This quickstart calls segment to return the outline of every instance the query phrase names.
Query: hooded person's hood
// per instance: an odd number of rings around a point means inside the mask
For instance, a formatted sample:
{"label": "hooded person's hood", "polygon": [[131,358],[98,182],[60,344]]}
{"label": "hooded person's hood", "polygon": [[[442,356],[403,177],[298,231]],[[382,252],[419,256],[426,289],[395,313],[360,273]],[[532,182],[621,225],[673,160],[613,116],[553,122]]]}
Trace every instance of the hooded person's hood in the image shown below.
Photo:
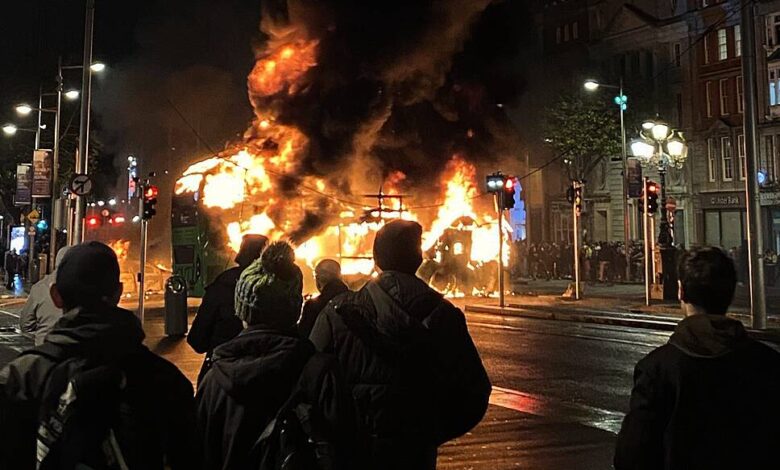
{"label": "hooded person's hood", "polygon": [[287,333],[255,327],[251,327],[232,340],[216,348],[213,358],[212,376],[221,388],[238,402],[262,403],[264,397],[278,393],[281,386],[286,391],[296,382],[304,365],[314,352],[314,347],[308,340],[300,339],[295,331]]}
{"label": "hooded person's hood", "polygon": [[694,357],[713,358],[725,355],[744,345],[749,339],[743,325],[740,321],[721,315],[698,314],[687,317],[679,322],[668,342],[686,354]]}

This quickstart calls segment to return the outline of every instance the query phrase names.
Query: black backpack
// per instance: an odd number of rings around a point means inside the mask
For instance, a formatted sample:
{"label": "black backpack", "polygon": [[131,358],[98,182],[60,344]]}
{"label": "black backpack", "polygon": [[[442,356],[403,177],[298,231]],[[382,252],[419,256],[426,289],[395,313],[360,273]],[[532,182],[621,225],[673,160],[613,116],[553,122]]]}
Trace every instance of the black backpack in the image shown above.
{"label": "black backpack", "polygon": [[[125,381],[124,373],[115,365],[97,364],[85,358],[71,357],[57,363],[49,373],[41,403],[36,445],[38,470],[68,470],[72,469],[87,470],[125,470],[129,468],[117,440],[117,432],[121,418]],[[45,355],[46,344],[41,351]]]}
{"label": "black backpack", "polygon": [[314,402],[314,396],[310,386],[319,380],[308,380],[320,374],[327,359],[316,353],[304,367],[299,380],[290,397],[281,407],[255,443],[251,453],[251,461],[256,462],[258,470],[329,470],[338,468],[335,446],[326,421]]}

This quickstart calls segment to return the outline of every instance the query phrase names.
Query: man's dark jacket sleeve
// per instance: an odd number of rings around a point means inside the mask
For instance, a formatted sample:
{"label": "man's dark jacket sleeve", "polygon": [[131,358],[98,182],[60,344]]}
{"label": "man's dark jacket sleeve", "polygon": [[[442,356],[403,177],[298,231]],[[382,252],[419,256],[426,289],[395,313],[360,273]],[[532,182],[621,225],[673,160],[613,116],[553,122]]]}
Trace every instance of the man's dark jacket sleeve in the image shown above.
{"label": "man's dark jacket sleeve", "polygon": [[216,295],[212,292],[208,288],[187,335],[187,341],[194,350],[201,354],[208,352],[212,349],[212,339],[216,322],[219,314],[219,305],[216,299]]}
{"label": "man's dark jacket sleeve", "polygon": [[663,441],[664,429],[668,420],[665,414],[661,398],[660,381],[655,375],[652,363],[645,358],[637,364],[634,374],[634,385],[630,400],[630,409],[624,420],[618,436],[614,464],[615,470],[656,469],[664,468]]}

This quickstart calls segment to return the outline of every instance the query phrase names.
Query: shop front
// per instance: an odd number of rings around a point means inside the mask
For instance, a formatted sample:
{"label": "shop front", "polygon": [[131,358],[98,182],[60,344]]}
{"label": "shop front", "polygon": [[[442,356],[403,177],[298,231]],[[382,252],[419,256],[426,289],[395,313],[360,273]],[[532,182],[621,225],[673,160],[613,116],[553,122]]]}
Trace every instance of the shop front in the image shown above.
{"label": "shop front", "polygon": [[772,250],[776,253],[780,253],[780,192],[760,192],[760,201],[762,209],[763,220],[765,224],[764,231],[768,236],[765,243],[765,250]]}
{"label": "shop front", "polygon": [[745,207],[745,192],[720,192],[718,193],[705,193],[700,196],[700,203],[703,213],[703,224],[704,244],[719,247],[727,251],[739,249],[745,239],[745,228],[747,223]]}

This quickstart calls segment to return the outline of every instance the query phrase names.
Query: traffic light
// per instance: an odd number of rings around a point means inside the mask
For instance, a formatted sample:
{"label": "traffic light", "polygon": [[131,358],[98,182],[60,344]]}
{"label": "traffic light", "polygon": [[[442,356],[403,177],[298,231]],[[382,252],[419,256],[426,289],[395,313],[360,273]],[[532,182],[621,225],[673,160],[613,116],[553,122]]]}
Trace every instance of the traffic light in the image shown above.
{"label": "traffic light", "polygon": [[157,186],[153,185],[148,185],[144,187],[142,198],[142,219],[147,221],[151,219],[157,213],[156,208],[158,192]]}
{"label": "traffic light", "polygon": [[505,177],[503,185],[503,209],[510,209],[514,208],[515,202],[515,181],[514,177]]}
{"label": "traffic light", "polygon": [[501,192],[505,184],[504,177],[500,172],[487,175],[486,180],[487,192],[492,193],[497,193]]}
{"label": "traffic light", "polygon": [[657,183],[651,181],[647,181],[646,188],[645,192],[647,199],[648,214],[653,214],[657,212],[658,208],[658,200],[660,189]]}
{"label": "traffic light", "polygon": [[578,217],[582,214],[582,205],[583,201],[582,192],[582,187],[578,184],[573,185],[573,201],[572,203],[574,207],[575,212]]}

